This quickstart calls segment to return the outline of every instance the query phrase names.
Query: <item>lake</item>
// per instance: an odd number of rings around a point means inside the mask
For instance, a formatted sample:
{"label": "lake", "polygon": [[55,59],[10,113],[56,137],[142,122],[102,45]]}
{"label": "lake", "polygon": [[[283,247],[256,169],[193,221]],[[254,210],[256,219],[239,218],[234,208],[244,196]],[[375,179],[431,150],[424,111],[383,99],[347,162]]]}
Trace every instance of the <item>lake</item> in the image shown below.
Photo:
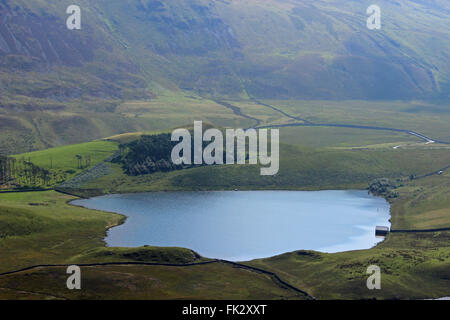
{"label": "lake", "polygon": [[206,257],[240,261],[268,257],[287,252],[303,249],[325,252],[336,252],[370,248],[382,239],[375,237],[375,229],[377,225],[389,226],[389,205],[383,198],[371,196],[365,191],[352,191],[240,191],[218,192],[166,192],[110,195],[72,201],[72,204],[94,209],[124,214],[128,217],[125,223],[109,230],[106,238],[107,246],[134,247],[146,245],[157,246],[173,246],[189,248]]}

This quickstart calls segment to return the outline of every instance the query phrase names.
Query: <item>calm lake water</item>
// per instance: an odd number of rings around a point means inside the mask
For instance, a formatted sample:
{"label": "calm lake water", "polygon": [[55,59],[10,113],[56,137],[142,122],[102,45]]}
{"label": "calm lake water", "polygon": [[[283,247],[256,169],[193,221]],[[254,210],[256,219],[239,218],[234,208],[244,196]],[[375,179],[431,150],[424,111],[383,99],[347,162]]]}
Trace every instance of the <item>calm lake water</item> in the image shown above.
{"label": "calm lake water", "polygon": [[286,252],[302,249],[307,249],[325,252],[335,252],[370,248],[381,240],[374,235],[376,225],[390,226],[389,220],[389,204],[382,198],[371,196],[365,191],[240,191],[236,192],[170,192],[110,195],[73,201],[72,204],[83,206],[88,208],[120,213],[128,217],[125,224],[110,229],[106,241],[109,246],[134,247],[146,245],[159,246],[174,246],[190,248],[206,257],[240,261],[272,256]]}

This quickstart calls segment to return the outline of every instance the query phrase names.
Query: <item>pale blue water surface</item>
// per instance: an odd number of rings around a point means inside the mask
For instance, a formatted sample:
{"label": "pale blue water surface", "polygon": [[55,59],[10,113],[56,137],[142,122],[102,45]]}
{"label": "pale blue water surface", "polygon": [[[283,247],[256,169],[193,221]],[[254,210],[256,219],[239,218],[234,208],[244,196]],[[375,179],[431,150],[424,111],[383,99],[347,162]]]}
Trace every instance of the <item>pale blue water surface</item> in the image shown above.
{"label": "pale blue water surface", "polygon": [[168,192],[110,195],[86,199],[74,200],[72,204],[100,210],[121,213],[128,217],[125,224],[110,229],[106,239],[108,246],[133,247],[146,245],[187,247],[194,250],[203,256],[238,261],[267,257],[295,250],[305,249],[326,252],[335,252],[370,248],[381,240],[375,237],[375,226],[380,225],[389,226],[389,204],[382,198],[368,195],[366,191],[355,191],[247,191],[213,192]]}

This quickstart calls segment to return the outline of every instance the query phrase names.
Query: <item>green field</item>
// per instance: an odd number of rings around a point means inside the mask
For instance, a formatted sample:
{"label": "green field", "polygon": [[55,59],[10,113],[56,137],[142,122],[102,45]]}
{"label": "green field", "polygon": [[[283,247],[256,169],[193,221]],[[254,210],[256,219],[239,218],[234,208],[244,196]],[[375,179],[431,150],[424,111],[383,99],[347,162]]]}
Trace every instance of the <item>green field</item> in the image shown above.
{"label": "green field", "polygon": [[[14,167],[14,179],[10,185],[5,187],[8,189],[15,188],[49,188],[72,178],[87,169],[91,168],[111,156],[118,150],[118,146],[117,142],[109,141],[95,141],[81,144],[64,146],[21,154],[12,156],[15,160]],[[41,171],[38,172],[30,167],[30,163]],[[42,172],[46,173],[44,180]]]}
{"label": "green field", "polygon": [[88,179],[82,183],[64,190],[77,193],[79,188],[87,196],[91,190],[95,194],[137,192],[167,190],[238,190],[271,189],[275,190],[284,189],[295,190],[360,188],[366,188],[369,182],[376,178],[385,177],[393,179],[422,175],[439,169],[450,163],[450,154],[448,149],[400,149],[394,150],[390,148],[353,150],[316,149],[287,145],[281,145],[280,152],[280,170],[276,176],[260,176],[259,167],[250,165],[222,166],[211,166],[138,176],[126,176],[119,164],[108,164],[111,170],[110,174],[92,180]]}
{"label": "green field", "polygon": [[303,146],[307,146],[315,148],[323,148],[327,147],[334,148],[366,148],[375,146],[387,148],[405,144],[422,143],[419,139],[404,133],[398,133],[374,130],[368,130],[344,128],[335,128],[323,127],[319,128],[313,127],[287,127],[285,128],[280,128],[280,139],[283,143]]}
{"label": "green field", "polygon": [[277,107],[291,115],[299,116],[313,122],[322,123],[354,124],[361,125],[385,127],[412,130],[426,135],[434,139],[450,142],[450,132],[447,125],[450,121],[450,116],[448,112],[449,106],[448,101],[435,102],[419,101],[360,101],[356,100],[350,101],[321,101],[267,100],[266,103]]}
{"label": "green field", "polygon": [[[69,114],[53,111],[40,115],[39,119],[27,118],[9,113],[4,115],[0,114],[0,153],[9,154],[30,150],[45,149],[63,144],[76,144],[115,135],[126,135],[132,132],[155,132],[171,130],[175,127],[183,127],[192,126],[194,120],[200,120],[218,127],[246,128],[257,125],[274,125],[302,122],[290,118],[272,109],[249,100],[223,100],[240,110],[238,115],[230,109],[210,99],[187,93],[164,93],[151,100],[121,101],[112,113],[96,112],[87,112],[82,109]],[[435,139],[450,141],[448,126],[450,119],[447,113],[448,103],[435,103],[423,101],[318,101],[296,100],[269,100],[265,102],[292,115],[317,123],[331,123],[376,126],[413,130]],[[284,143],[318,147],[361,147],[388,143],[423,142],[416,137],[405,134],[386,131],[339,128],[305,128],[283,128],[280,138]]]}
{"label": "green field", "polygon": [[123,217],[118,215],[78,208],[68,205],[67,202],[75,198],[51,191],[44,192],[27,192],[0,194],[0,222],[2,233],[0,240],[0,246],[2,254],[0,258],[0,268],[4,271],[22,268],[28,265],[54,263],[59,263],[72,256],[84,252],[90,248],[104,246],[103,241],[107,228],[116,225],[122,221]]}
{"label": "green field", "polygon": [[[70,145],[43,150],[20,154],[13,156],[17,159],[23,158],[30,161],[41,168],[52,170],[59,170],[63,171],[74,170],[80,169],[77,171],[79,172],[88,167],[85,162],[89,157],[91,161],[91,165],[94,165],[104,160],[110,156],[116,151],[118,150],[117,143],[109,141],[96,141],[80,144]],[[82,164],[83,168],[79,168],[76,155],[81,155],[83,159]]]}

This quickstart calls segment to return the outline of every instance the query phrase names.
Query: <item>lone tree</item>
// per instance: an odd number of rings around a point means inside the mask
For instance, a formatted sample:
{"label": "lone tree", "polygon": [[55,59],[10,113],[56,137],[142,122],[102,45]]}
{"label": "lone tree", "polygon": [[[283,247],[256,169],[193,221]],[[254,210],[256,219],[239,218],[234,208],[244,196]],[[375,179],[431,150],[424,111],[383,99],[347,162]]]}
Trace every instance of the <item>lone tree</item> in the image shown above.
{"label": "lone tree", "polygon": [[78,155],[75,156],[77,160],[77,168],[82,169],[82,156],[78,154]]}

